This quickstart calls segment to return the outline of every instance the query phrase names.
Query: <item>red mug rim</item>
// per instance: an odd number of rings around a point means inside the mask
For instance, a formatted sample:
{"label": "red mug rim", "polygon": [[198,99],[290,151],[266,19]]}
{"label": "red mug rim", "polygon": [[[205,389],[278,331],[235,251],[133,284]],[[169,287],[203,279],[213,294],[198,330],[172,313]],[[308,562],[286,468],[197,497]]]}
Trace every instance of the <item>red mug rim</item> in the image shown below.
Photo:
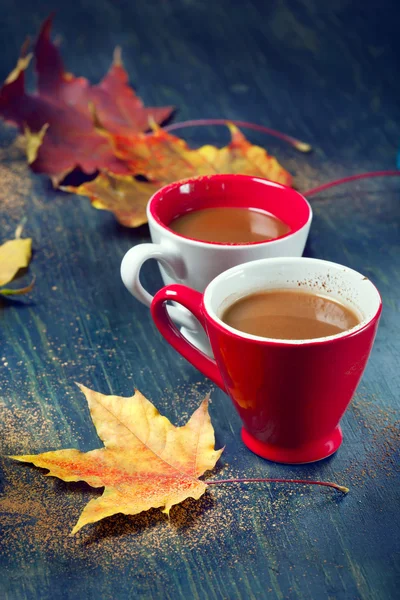
{"label": "red mug rim", "polygon": [[[256,246],[264,244],[276,244],[296,234],[308,225],[312,218],[312,209],[306,198],[298,191],[284,185],[272,181],[265,178],[236,174],[215,174],[213,175],[200,176],[179,180],[171,183],[161,188],[150,198],[147,209],[148,221],[152,220],[164,230],[168,231],[172,235],[198,245],[205,245],[231,247],[239,247]],[[289,232],[276,238],[265,240],[239,243],[235,242],[229,243],[223,242],[205,241],[180,234],[171,229],[160,217],[158,213],[161,206],[166,195],[177,190],[182,186],[186,185],[207,183],[220,180],[225,183],[244,184],[260,184],[270,189],[279,190],[283,193],[290,196],[298,203],[297,208],[304,208],[306,212],[291,228]],[[249,208],[258,208],[244,202],[239,206]],[[169,222],[170,222],[176,217],[184,213],[178,212]],[[268,211],[276,217],[280,218],[275,212]],[[215,207],[221,207],[221,204],[216,203]]]}
{"label": "red mug rim", "polygon": [[[379,291],[372,282],[353,269],[333,262],[315,258],[295,257],[278,257],[276,258],[265,258],[240,265],[235,266],[225,271],[213,279],[208,285],[202,294],[201,307],[206,318],[212,322],[213,326],[221,331],[226,335],[242,340],[245,339],[253,343],[261,345],[285,347],[304,347],[329,344],[338,342],[343,339],[347,339],[357,335],[369,327],[379,319],[382,311],[382,299]],[[371,315],[364,318],[356,325],[352,328],[333,335],[317,338],[295,340],[291,339],[269,338],[247,333],[236,329],[224,323],[220,317],[209,310],[205,302],[206,294],[209,289],[215,282],[242,268],[248,268],[255,263],[290,261],[315,262],[324,263],[328,266],[340,267],[359,276],[364,280],[372,287],[377,295],[378,305],[377,309]]]}

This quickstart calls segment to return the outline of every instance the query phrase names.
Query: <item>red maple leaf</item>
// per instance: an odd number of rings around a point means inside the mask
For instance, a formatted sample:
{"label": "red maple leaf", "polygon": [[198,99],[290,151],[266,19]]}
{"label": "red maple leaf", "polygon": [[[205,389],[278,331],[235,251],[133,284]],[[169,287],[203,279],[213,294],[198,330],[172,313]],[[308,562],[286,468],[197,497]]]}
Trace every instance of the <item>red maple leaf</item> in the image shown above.
{"label": "red maple leaf", "polygon": [[38,78],[38,88],[40,95],[62,104],[75,108],[91,118],[90,104],[94,106],[97,115],[104,128],[115,134],[132,134],[148,130],[150,118],[158,124],[166,120],[173,111],[173,107],[145,108],[142,101],[128,84],[128,76],[122,63],[120,48],[115,50],[113,63],[106,75],[98,85],[91,85],[85,77],[77,77],[65,71],[63,61],[59,51],[55,44],[50,40],[50,34],[53,17],[49,17],[42,26],[35,48],[36,69]]}
{"label": "red maple leaf", "polygon": [[91,175],[102,169],[118,174],[128,174],[127,166],[115,156],[108,136],[96,129],[92,114],[92,104],[104,128],[114,132],[126,131],[135,133],[147,129],[149,117],[161,123],[173,110],[168,107],[156,109],[144,108],[141,101],[127,83],[128,78],[117,52],[117,59],[101,83],[92,87],[85,78],[74,76],[66,72],[58,49],[50,40],[51,16],[43,24],[35,46],[36,68],[38,76],[38,93],[28,94],[25,89],[25,73],[30,61],[25,44],[20,59],[0,90],[0,116],[17,126],[26,133],[28,156],[34,171],[48,174],[55,185],[59,184],[69,172],[77,168],[87,175]]}

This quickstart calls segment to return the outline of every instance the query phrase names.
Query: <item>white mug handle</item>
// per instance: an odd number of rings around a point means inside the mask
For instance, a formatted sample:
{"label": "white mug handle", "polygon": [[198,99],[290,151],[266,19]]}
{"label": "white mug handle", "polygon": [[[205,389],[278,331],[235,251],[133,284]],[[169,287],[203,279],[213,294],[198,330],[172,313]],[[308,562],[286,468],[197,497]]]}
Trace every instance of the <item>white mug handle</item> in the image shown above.
{"label": "white mug handle", "polygon": [[[165,269],[177,282],[180,282],[186,271],[186,267],[182,258],[174,248],[161,244],[145,243],[132,247],[125,255],[121,264],[121,277],[124,284],[127,289],[134,297],[145,305],[150,307],[153,297],[142,285],[140,281],[140,271],[143,264],[150,259],[155,259],[160,262]],[[168,313],[172,320],[180,326],[195,332],[198,328],[197,322],[191,313],[186,309],[180,306],[168,306]]]}

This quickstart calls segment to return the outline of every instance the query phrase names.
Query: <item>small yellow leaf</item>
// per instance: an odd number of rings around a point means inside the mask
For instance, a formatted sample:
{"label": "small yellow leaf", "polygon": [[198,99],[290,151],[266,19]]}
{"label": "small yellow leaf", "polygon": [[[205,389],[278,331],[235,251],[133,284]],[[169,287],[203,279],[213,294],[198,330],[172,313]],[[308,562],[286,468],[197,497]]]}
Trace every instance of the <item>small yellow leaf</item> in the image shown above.
{"label": "small yellow leaf", "polygon": [[20,269],[28,266],[31,258],[31,247],[32,241],[29,237],[24,239],[15,239],[6,242],[0,246],[0,287],[8,283],[13,279]]}
{"label": "small yellow leaf", "polygon": [[223,450],[216,451],[214,433],[208,411],[208,400],[204,400],[184,427],[174,427],[166,417],[161,416],[153,404],[138,391],[130,399],[112,395],[107,396],[79,385],[86,397],[93,422],[105,447],[84,453],[74,449],[61,450],[35,455],[12,456],[16,460],[32,463],[39,467],[50,470],[48,474],[66,481],[85,481],[93,487],[105,487],[102,496],[92,500],[87,504],[71,533],[74,534],[85,525],[118,513],[133,515],[154,508],[162,508],[167,515],[171,507],[190,497],[197,499],[205,492],[207,485],[197,477],[214,467]]}

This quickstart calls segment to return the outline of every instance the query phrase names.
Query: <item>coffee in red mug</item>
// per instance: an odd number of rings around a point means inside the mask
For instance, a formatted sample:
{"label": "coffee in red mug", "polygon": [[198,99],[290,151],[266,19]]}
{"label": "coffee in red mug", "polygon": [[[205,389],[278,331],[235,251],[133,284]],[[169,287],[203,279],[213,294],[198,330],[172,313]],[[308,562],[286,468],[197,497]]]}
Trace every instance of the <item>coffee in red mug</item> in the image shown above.
{"label": "coffee in red mug", "polygon": [[[182,285],[170,285],[159,291],[152,302],[151,311],[156,326],[169,343],[188,360],[229,395],[243,422],[242,439],[249,449],[268,460],[284,463],[309,463],[328,457],[338,449],[342,441],[340,421],[358,385],[368,360],[374,342],[382,307],[379,291],[366,277],[347,267],[326,261],[308,258],[272,258],[259,260],[236,266],[217,276],[207,287],[204,294]],[[254,294],[275,290],[290,290],[319,295],[344,306],[355,316],[354,325],[335,334],[311,339],[280,339],[263,337],[235,329],[222,320],[226,311],[240,299]],[[166,306],[166,301],[172,301],[188,309],[200,322],[207,334],[215,358],[207,356],[185,338],[170,319]]]}

